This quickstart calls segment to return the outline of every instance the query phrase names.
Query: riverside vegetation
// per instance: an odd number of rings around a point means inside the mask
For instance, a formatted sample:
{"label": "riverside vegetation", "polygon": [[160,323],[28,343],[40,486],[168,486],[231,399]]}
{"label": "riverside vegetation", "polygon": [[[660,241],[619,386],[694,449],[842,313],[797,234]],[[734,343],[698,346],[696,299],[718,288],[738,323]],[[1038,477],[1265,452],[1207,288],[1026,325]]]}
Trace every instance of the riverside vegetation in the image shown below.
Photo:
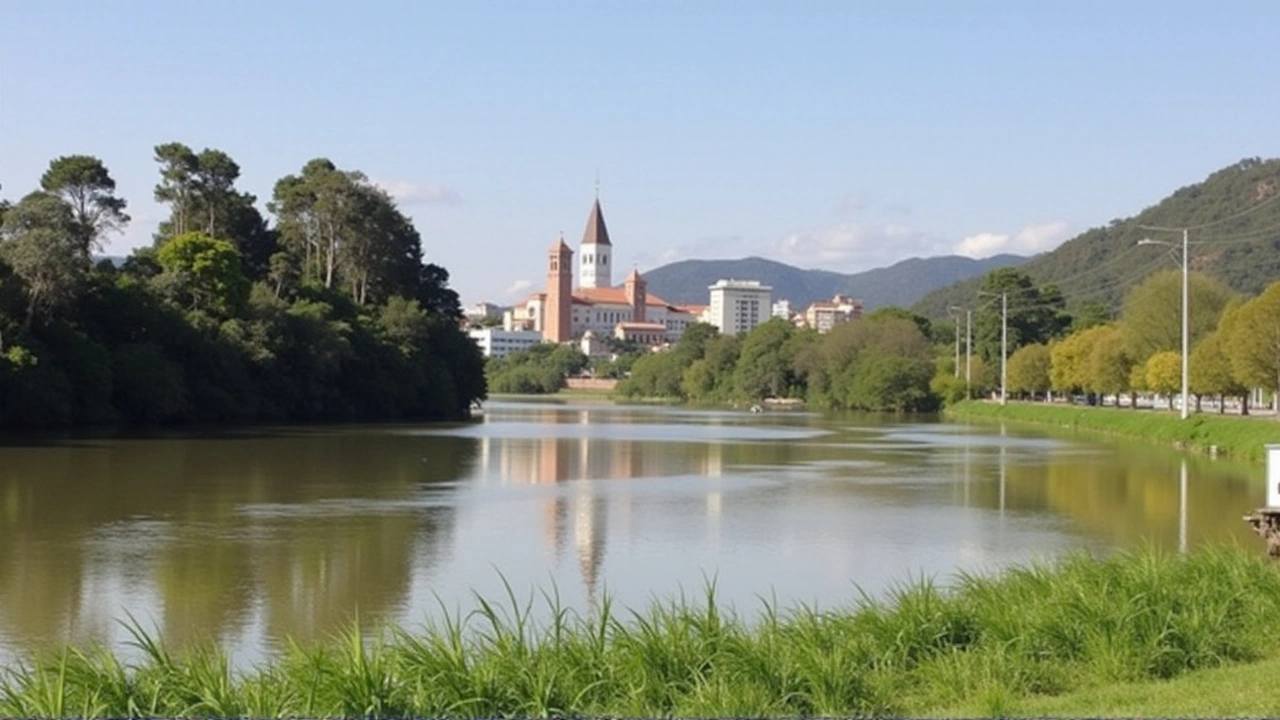
{"label": "riverside vegetation", "polygon": [[172,210],[149,248],[138,249],[118,267],[112,261],[91,262],[106,236],[130,222],[109,171],[97,157],[78,155],[53,159],[37,190],[11,205],[0,202],[0,426],[17,429],[88,424],[122,424],[280,422],[464,417],[475,400],[485,397],[483,361],[474,343],[459,328],[461,309],[443,268],[423,261],[420,235],[387,194],[358,172],[342,171],[323,158],[308,162],[299,173],[278,180],[269,207],[277,222],[268,226],[251,195],[234,189],[240,168],[224,152],[208,149],[198,153],[178,142],[155,147],[161,177],[154,196]]}
{"label": "riverside vegetation", "polygon": [[764,601],[757,621],[748,622],[718,606],[713,584],[696,600],[682,597],[635,611],[614,608],[607,599],[583,616],[561,607],[555,593],[543,594],[547,621],[533,621],[532,600],[521,602],[509,587],[504,606],[478,596],[472,613],[443,612],[419,631],[388,627],[367,640],[358,624],[326,645],[285,647],[268,665],[237,671],[212,644],[174,654],[135,624],[130,625],[140,659],[129,663],[101,649],[67,649],[6,669],[0,682],[0,714],[25,717],[288,716],[829,716],[928,714],[963,708],[989,715],[1006,714],[1020,705],[1083,690],[1095,692],[1194,671],[1275,657],[1280,635],[1280,570],[1239,549],[1203,549],[1182,557],[1143,551],[1098,560],[1080,553],[1049,564],[1029,564],[988,577],[961,575],[945,588],[923,579],[902,585],[883,599],[865,598],[844,609],[782,608]]}
{"label": "riverside vegetation", "polygon": [[1252,461],[1263,461],[1266,445],[1280,443],[1280,425],[1269,419],[1255,418],[1223,417],[1210,414],[1191,415],[1186,421],[1170,413],[1132,412],[1126,409],[1087,407],[1038,403],[1012,403],[1005,405],[979,401],[964,401],[947,406],[945,415],[967,419],[993,419],[1035,423],[1159,442],[1199,452],[1208,452],[1212,446],[1220,453]]}

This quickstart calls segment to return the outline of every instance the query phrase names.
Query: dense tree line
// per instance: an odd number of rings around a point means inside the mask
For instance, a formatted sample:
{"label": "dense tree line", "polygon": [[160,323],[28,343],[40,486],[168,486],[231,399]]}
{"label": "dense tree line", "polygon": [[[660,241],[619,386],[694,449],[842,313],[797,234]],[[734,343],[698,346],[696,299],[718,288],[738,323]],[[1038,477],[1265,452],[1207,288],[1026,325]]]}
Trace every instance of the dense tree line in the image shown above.
{"label": "dense tree line", "polygon": [[526,349],[511,353],[503,357],[487,359],[485,367],[489,390],[494,393],[519,394],[545,394],[554,393],[563,388],[567,378],[579,374],[588,366],[589,361],[586,355],[573,345],[561,345],[549,343],[541,343]]}
{"label": "dense tree line", "polygon": [[[1127,395],[1132,406],[1137,393],[1151,393],[1172,399],[1181,390],[1181,271],[1155,274],[1129,292],[1118,320],[1081,329],[1047,344],[1031,344],[1016,350],[1008,360],[1008,388],[1017,395],[1034,397],[1055,393],[1084,393],[1097,398],[1114,397],[1117,404]],[[1223,283],[1201,273],[1189,274],[1189,390],[1198,411],[1203,397],[1238,397],[1245,413],[1251,388],[1280,393],[1280,290],[1280,282],[1274,282],[1256,297],[1246,300],[1232,293]]]}
{"label": "dense tree line", "polygon": [[934,370],[933,349],[927,333],[927,321],[893,308],[874,312],[856,322],[840,324],[827,334],[796,328],[782,319],[773,319],[740,336],[721,335],[711,325],[699,324],[689,327],[673,349],[639,358],[618,391],[625,396],[677,398],[697,402],[755,402],[768,398],[799,398],[816,407],[839,410],[894,411],[921,411],[936,408],[938,397],[929,389]]}
{"label": "dense tree line", "polygon": [[97,423],[258,422],[461,417],[485,392],[483,361],[474,343],[459,329],[461,309],[443,268],[423,262],[420,237],[389,196],[358,173],[340,171],[324,159],[310,161],[298,175],[281,179],[268,206],[278,220],[272,227],[256,207],[256,197],[235,189],[240,167],[222,151],[168,143],[154,148],[161,175],[154,198],[170,207],[151,246],[137,250],[118,268],[109,261],[91,262],[106,236],[123,228],[130,220],[110,173],[99,159],[83,155],[55,158],[36,190],[11,205],[0,202],[0,427],[21,428]]}

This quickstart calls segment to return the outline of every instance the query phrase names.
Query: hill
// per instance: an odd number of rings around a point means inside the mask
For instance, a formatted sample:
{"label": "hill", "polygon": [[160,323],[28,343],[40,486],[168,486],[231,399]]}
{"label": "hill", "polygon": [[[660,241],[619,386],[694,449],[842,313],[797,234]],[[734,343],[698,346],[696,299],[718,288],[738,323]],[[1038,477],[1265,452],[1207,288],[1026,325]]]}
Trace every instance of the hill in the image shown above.
{"label": "hill", "polygon": [[709,286],[722,278],[758,280],[773,287],[772,298],[790,300],[793,309],[802,309],[810,303],[840,294],[861,298],[867,310],[889,305],[909,306],[930,291],[1001,267],[1022,264],[1027,258],[1013,255],[1000,255],[979,260],[958,256],[907,259],[888,267],[852,274],[845,274],[822,270],[805,270],[782,263],[757,257],[733,260],[684,260],[656,268],[644,273],[649,292],[673,303],[707,304]]}
{"label": "hill", "polygon": [[[1070,302],[1099,301],[1117,310],[1127,290],[1158,270],[1181,267],[1180,256],[1161,246],[1138,246],[1138,240],[1149,238],[1181,244],[1181,233],[1143,229],[1147,226],[1189,229],[1191,269],[1215,276],[1240,293],[1256,294],[1280,275],[1280,159],[1263,160],[1252,157],[1210,174],[1203,182],[1183,187],[1132,217],[1110,221],[1108,225],[1091,229],[1022,265],[1022,269],[1039,283],[1056,283]],[[949,305],[972,305],[981,279],[976,277],[928,294],[914,308],[919,312],[933,318],[944,316]]]}

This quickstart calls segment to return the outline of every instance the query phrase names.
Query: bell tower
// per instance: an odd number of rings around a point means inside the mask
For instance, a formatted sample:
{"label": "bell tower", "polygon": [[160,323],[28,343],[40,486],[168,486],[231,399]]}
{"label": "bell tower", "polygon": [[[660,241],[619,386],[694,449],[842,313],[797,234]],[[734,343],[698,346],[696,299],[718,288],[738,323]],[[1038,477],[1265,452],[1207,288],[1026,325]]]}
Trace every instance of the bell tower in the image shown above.
{"label": "bell tower", "polygon": [[589,215],[580,248],[580,266],[581,270],[580,285],[584,288],[605,288],[612,287],[611,279],[612,247],[597,195]]}
{"label": "bell tower", "polygon": [[561,237],[550,247],[548,259],[548,277],[543,327],[543,339],[548,342],[560,343],[567,341],[571,338],[572,268],[572,251]]}
{"label": "bell tower", "polygon": [[646,321],[645,312],[647,300],[646,282],[634,268],[624,281],[624,292],[627,302],[632,306],[632,322],[641,323]]}

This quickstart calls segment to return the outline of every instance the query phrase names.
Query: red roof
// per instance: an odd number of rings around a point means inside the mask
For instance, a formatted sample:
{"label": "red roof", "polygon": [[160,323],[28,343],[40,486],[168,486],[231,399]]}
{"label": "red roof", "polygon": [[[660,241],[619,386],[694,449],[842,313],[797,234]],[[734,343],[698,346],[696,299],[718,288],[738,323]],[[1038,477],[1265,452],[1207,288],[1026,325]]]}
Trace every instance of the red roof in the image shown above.
{"label": "red roof", "polygon": [[[621,287],[613,288],[580,288],[573,291],[575,300],[581,300],[590,304],[601,303],[624,305],[631,305],[626,296],[625,289]],[[669,303],[654,295],[646,294],[646,306],[669,306]]]}

